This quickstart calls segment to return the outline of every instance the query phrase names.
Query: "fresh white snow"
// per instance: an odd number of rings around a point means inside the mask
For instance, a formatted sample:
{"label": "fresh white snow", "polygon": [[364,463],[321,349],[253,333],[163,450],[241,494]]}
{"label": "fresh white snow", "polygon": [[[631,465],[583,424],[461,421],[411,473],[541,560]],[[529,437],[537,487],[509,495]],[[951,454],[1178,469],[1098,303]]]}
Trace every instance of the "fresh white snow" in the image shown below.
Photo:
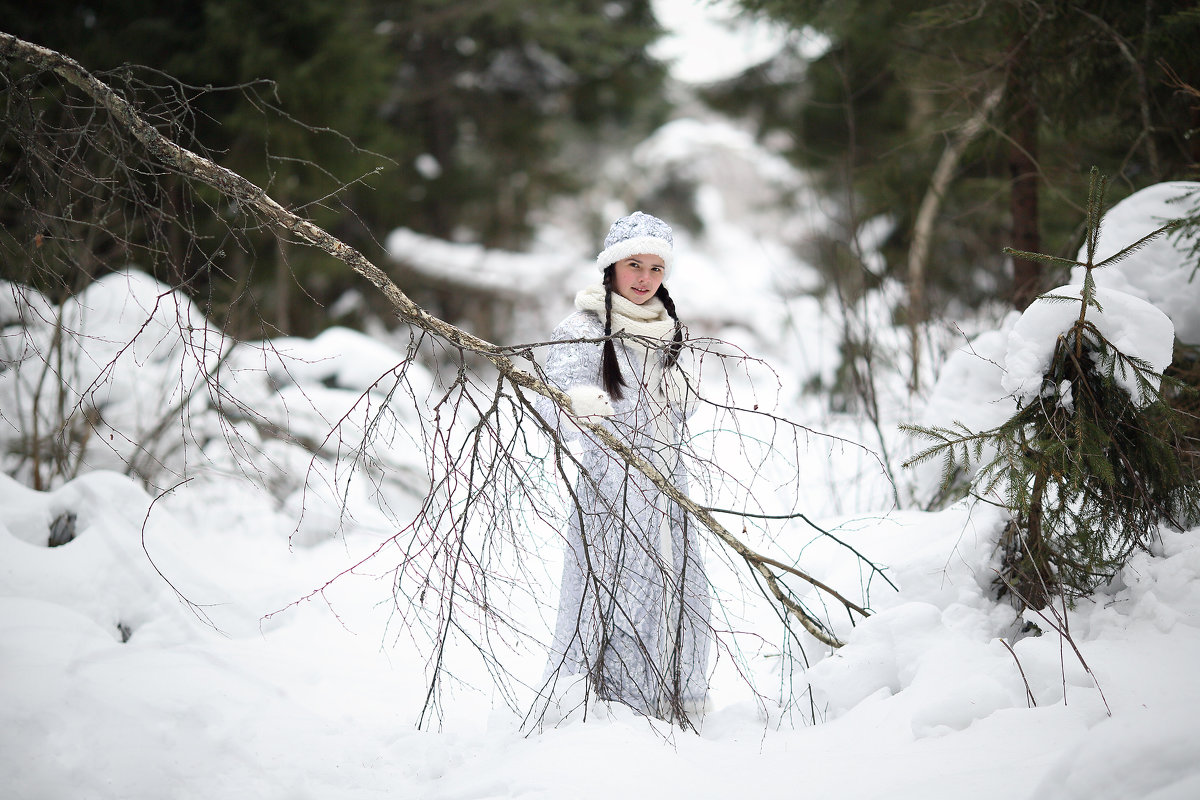
{"label": "fresh white snow", "polygon": [[[801,520],[755,522],[736,532],[871,607],[873,616],[853,627],[844,613],[830,618],[846,645],[833,653],[807,639],[790,644],[746,573],[715,541],[707,545],[720,636],[712,683],[714,707],[696,735],[604,704],[541,727],[521,725],[543,662],[560,558],[553,519],[529,526],[523,582],[502,597],[530,636],[496,636],[491,645],[515,680],[500,688],[463,640],[451,641],[438,715],[428,730],[417,730],[433,656],[417,611],[393,601],[393,570],[403,554],[387,542],[413,515],[427,486],[428,449],[419,432],[455,371],[437,374],[408,354],[406,333],[373,337],[336,327],[315,338],[233,344],[184,300],[136,271],[110,276],[62,308],[4,285],[0,414],[5,466],[24,480],[0,475],[0,781],[13,800],[210,798],[723,798],[748,796],[984,800],[1194,800],[1200,788],[1200,531],[1164,531],[1154,553],[1136,555],[1114,583],[1074,609],[1027,616],[1043,633],[1022,630],[1009,606],[991,599],[1000,513],[987,503],[961,503],[938,513],[916,510],[937,472],[898,473],[894,492],[877,451],[886,447],[897,464],[912,447],[894,429],[901,420],[988,427],[1011,412],[1014,397],[1034,376],[1060,321],[1009,320],[933,362],[940,380],[923,400],[905,397],[904,332],[887,327],[890,286],[868,299],[865,309],[895,367],[879,369],[883,416],[877,429],[856,414],[831,415],[799,386],[832,370],[841,313],[799,293],[809,275],[790,249],[747,220],[754,208],[719,202],[700,157],[705,233],[679,236],[678,306],[697,336],[718,336],[711,349],[768,358],[726,370],[710,356],[701,379],[707,397],[786,416],[814,429],[787,434],[768,417],[700,412],[694,446],[733,479],[696,484],[695,491],[763,513],[798,510],[879,565],[899,591]],[[98,407],[102,418],[81,471],[39,492],[28,487],[29,466],[17,468],[20,433],[53,422],[55,402],[32,406],[44,357],[56,358],[52,325],[60,312],[73,332],[60,365],[74,388],[64,407]],[[527,326],[546,331],[570,303],[560,285],[595,277],[585,248],[550,270],[515,273],[545,288],[522,293]],[[496,254],[395,234],[392,245],[410,254],[427,247],[466,281],[490,285],[521,266],[519,254]],[[1136,354],[1161,367],[1170,323],[1107,292],[1101,302]],[[655,152],[737,154],[750,165],[770,157],[727,128],[707,133],[679,124],[646,145]],[[150,483],[121,473],[162,418],[179,421],[142,463]],[[76,539],[48,548],[50,526],[66,511],[75,514]],[[218,369],[226,393],[213,393],[201,376]],[[788,243],[812,218],[786,226]],[[1135,198],[1121,205],[1130,213],[1147,213]]]}
{"label": "fresh white snow", "polygon": [[[1030,305],[1010,329],[1004,364],[1006,371],[1002,381],[1003,388],[1024,403],[1042,392],[1043,375],[1049,368],[1059,336],[1065,334],[1080,317],[1082,302],[1082,285],[1069,285],[1050,290]],[[1175,330],[1169,317],[1155,305],[1124,292],[1097,287],[1094,298],[1100,307],[1090,306],[1085,310],[1085,319],[1093,325],[1116,350],[1130,358],[1139,359],[1148,366],[1143,378],[1157,390],[1160,375],[1172,362]],[[1118,359],[1114,367],[1115,381],[1138,402],[1147,402],[1135,368],[1123,359]]]}
{"label": "fresh white snow", "polygon": [[[1098,286],[1123,292],[1154,304],[1174,322],[1176,335],[1183,343],[1200,344],[1200,281],[1191,269],[1182,268],[1181,263],[1197,243],[1194,232],[1187,236],[1177,232],[1161,235],[1119,262],[1094,270],[1093,276]],[[1200,182],[1174,181],[1150,186],[1115,204],[1104,216],[1094,262],[1100,263],[1174,219],[1185,216],[1200,204]],[[1082,283],[1082,267],[1072,270],[1072,283]],[[1086,262],[1085,246],[1077,256],[1077,261]]]}
{"label": "fresh white snow", "polygon": [[[153,498],[125,477],[97,471],[44,494],[2,479],[0,662],[4,667],[0,757],[9,797],[424,797],[428,798],[674,796],[817,793],[853,798],[893,797],[1189,798],[1197,783],[1200,697],[1191,669],[1200,657],[1200,555],[1195,532],[1165,534],[1158,554],[1136,557],[1117,584],[1067,616],[1090,673],[1053,631],[1017,641],[1011,654],[1000,642],[1012,615],[986,598],[994,514],[979,508],[842,520],[839,532],[886,565],[902,592],[880,598],[878,613],[851,633],[845,647],[810,670],[821,724],[806,725],[771,702],[759,703],[727,685],[699,735],[686,734],[616,707],[526,736],[513,712],[494,707],[483,676],[474,676],[482,691],[456,690],[447,701],[454,721],[439,732],[417,732],[412,725],[423,694],[422,664],[404,638],[385,636],[386,615],[376,606],[388,587],[366,577],[336,584],[326,599],[263,619],[330,575],[369,535],[289,551],[286,519],[253,507],[245,495],[203,492],[148,514]],[[52,516],[67,507],[80,514],[77,540],[50,550],[41,540]],[[215,632],[186,610],[146,556],[221,628]],[[772,688],[774,659],[753,659],[761,689]],[[118,623],[132,627],[130,641],[121,644]]]}

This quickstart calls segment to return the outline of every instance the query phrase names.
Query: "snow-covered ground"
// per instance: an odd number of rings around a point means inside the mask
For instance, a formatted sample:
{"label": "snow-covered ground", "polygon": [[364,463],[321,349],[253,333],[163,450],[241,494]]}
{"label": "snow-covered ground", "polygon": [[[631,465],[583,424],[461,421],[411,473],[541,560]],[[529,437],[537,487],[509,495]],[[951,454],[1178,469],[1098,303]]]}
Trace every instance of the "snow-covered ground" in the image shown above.
{"label": "snow-covered ground", "polygon": [[[391,539],[417,511],[428,486],[430,409],[456,375],[409,357],[405,332],[370,336],[335,328],[315,338],[236,344],[222,338],[190,303],[136,272],[109,276],[61,308],[5,284],[0,295],[0,459],[0,796],[16,800],[180,798],[455,798],[768,797],[1195,800],[1200,788],[1200,531],[1165,531],[1153,554],[1138,554],[1113,584],[1074,609],[1032,618],[1042,635],[1024,628],[990,592],[1001,514],[988,503],[961,503],[936,513],[909,509],[930,492],[938,470],[898,471],[912,445],[895,432],[898,421],[992,426],[1014,408],[1010,394],[1034,380],[1055,316],[960,323],[975,336],[926,363],[941,378],[925,397],[906,395],[905,332],[887,325],[892,285],[867,299],[858,316],[874,321],[880,349],[880,424],[830,412],[802,386],[831,380],[844,313],[804,294],[813,276],[789,247],[822,222],[815,204],[796,202],[791,216],[763,216],[772,191],[805,198],[804,182],[732,125],[676,120],[631,155],[628,167],[655,181],[655,170],[684,170],[697,186],[703,234],[681,233],[673,294],[694,336],[714,337],[713,351],[767,359],[704,373],[706,395],[747,411],[702,411],[694,427],[697,474],[719,464],[728,480],[698,474],[694,491],[764,512],[800,511],[885,570],[874,576],[846,549],[801,522],[751,521],[742,535],[872,608],[874,615],[852,628],[843,614],[829,620],[848,643],[833,653],[808,640],[790,647],[769,605],[718,543],[708,549],[720,640],[712,678],[713,710],[694,734],[603,704],[553,725],[524,724],[544,656],[558,575],[555,523],[530,514],[520,569],[502,552],[490,563],[517,582],[496,595],[521,626],[489,641],[498,661],[482,662],[457,635],[442,654],[428,637],[439,604],[395,588],[396,567],[408,554]],[[1191,331],[1200,301],[1195,284],[1177,280],[1182,244],[1166,241],[1098,281],[1131,309],[1160,306],[1178,331]],[[595,278],[588,241],[566,227],[543,232],[560,259],[517,280],[524,320],[515,329],[537,341],[569,307],[571,289]],[[437,247],[437,263],[465,282],[506,284],[523,259],[397,233],[388,240],[396,257]],[[34,461],[28,436],[64,421],[85,458],[52,475],[45,452]],[[1107,232],[1132,242],[1161,212],[1161,190],[1111,216]],[[1129,328],[1134,352],[1159,365],[1171,326],[1151,309]],[[446,671],[429,714],[431,665],[443,655]],[[807,426],[792,429],[751,413],[755,405]],[[54,529],[73,529],[73,540],[48,547]],[[552,504],[556,484],[533,480]],[[33,491],[35,470],[50,485]]]}
{"label": "snow-covered ground", "polygon": [[[426,699],[430,651],[394,608],[387,554],[346,575],[414,510],[424,456],[411,435],[436,379],[414,362],[407,375],[413,398],[393,400],[395,424],[380,446],[384,477],[347,481],[353,470],[321,469],[307,449],[269,436],[251,418],[281,421],[316,440],[343,416],[349,420],[336,444],[349,454],[365,421],[350,411],[405,355],[383,342],[337,328],[315,339],[238,344],[222,363],[229,397],[213,399],[196,376],[232,346],[210,332],[204,340],[195,308],[136,273],[109,277],[64,309],[24,305],[6,288],[4,341],[9,369],[0,374],[9,469],[20,430],[29,426],[37,353],[54,353],[48,322],[58,310],[79,333],[62,361],[103,416],[83,471],[43,492],[0,476],[0,763],[6,797],[19,798],[578,798],[838,795],[847,798],[1193,798],[1200,795],[1200,691],[1192,673],[1200,658],[1200,531],[1165,531],[1155,553],[1136,556],[1115,584],[1063,616],[1035,619],[1042,636],[1020,633],[1010,608],[989,596],[999,513],[990,506],[960,504],[939,513],[895,509],[856,450],[813,435],[797,452],[796,506],[883,567],[898,593],[875,577],[869,598],[876,614],[852,629],[835,619],[848,644],[832,654],[807,644],[807,670],[786,650],[768,609],[713,545],[713,583],[721,602],[722,651],[713,671],[714,708],[695,735],[603,705],[554,726],[521,726],[522,683],[510,705],[475,660],[453,660],[432,731],[415,728]],[[976,409],[975,423],[1008,407],[999,378],[1010,322],[952,356],[922,412],[927,420]],[[816,576],[859,598],[865,573],[846,551],[795,524],[771,530],[775,546]],[[152,489],[118,471],[139,452],[120,433],[144,435],[167,412],[189,425],[165,437],[151,460],[190,482]],[[760,340],[775,314],[764,274],[746,274],[762,303],[746,302],[745,346],[783,353]],[[542,663],[536,645],[494,642],[512,675],[533,682]],[[526,622],[542,631],[555,596],[553,552],[543,551],[547,565]],[[704,247],[719,260],[721,238],[744,245],[714,217]],[[782,384],[794,384],[809,371],[802,360],[775,362]],[[76,538],[48,548],[52,526],[73,513]],[[792,324],[801,343],[830,323],[812,315]],[[805,400],[783,392],[771,402],[791,414],[805,413]],[[209,410],[218,399],[250,409],[218,418]],[[735,395],[750,386],[734,376]],[[12,324],[23,307],[27,327]]]}

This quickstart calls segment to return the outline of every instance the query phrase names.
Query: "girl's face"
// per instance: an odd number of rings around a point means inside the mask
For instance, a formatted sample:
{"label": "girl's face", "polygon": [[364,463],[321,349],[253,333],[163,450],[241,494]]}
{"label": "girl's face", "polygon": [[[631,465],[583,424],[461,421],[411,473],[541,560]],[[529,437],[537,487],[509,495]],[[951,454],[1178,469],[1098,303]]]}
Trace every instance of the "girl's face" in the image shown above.
{"label": "girl's face", "polygon": [[652,254],[638,254],[615,263],[613,288],[619,295],[636,304],[641,305],[654,296],[663,281],[665,273],[665,266],[662,258]]}

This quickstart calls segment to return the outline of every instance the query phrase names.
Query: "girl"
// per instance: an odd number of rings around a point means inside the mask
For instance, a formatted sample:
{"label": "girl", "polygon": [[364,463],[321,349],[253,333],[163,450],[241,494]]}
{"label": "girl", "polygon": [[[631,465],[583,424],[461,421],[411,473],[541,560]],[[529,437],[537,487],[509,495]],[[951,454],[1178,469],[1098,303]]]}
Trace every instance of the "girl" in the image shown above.
{"label": "girl", "polygon": [[[704,710],[707,692],[710,599],[696,531],[676,504],[667,500],[647,477],[624,463],[578,427],[568,423],[557,426],[565,439],[577,438],[583,450],[566,539],[567,545],[554,643],[546,674],[550,693],[561,692],[560,679],[581,675],[588,694],[625,704],[642,713],[688,725]],[[576,311],[557,326],[546,359],[546,377],[571,397],[575,416],[602,423],[646,458],[685,494],[686,476],[679,454],[680,429],[688,413],[689,386],[679,362],[684,338],[674,304],[663,282],[672,269],[672,231],[664,221],[638,211],[613,223],[597,261],[603,283],[586,288],[576,296]],[[595,340],[622,333],[627,335],[598,344]]]}

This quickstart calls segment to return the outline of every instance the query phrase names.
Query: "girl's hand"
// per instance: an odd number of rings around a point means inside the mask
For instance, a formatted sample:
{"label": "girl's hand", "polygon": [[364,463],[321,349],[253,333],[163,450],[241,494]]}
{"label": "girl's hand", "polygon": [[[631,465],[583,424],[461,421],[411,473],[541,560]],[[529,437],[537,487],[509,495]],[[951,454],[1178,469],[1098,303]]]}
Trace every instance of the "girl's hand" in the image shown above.
{"label": "girl's hand", "polygon": [[615,413],[610,396],[601,388],[594,386],[576,386],[566,393],[571,401],[571,412],[574,417],[584,419],[591,417],[601,417],[610,416]]}

